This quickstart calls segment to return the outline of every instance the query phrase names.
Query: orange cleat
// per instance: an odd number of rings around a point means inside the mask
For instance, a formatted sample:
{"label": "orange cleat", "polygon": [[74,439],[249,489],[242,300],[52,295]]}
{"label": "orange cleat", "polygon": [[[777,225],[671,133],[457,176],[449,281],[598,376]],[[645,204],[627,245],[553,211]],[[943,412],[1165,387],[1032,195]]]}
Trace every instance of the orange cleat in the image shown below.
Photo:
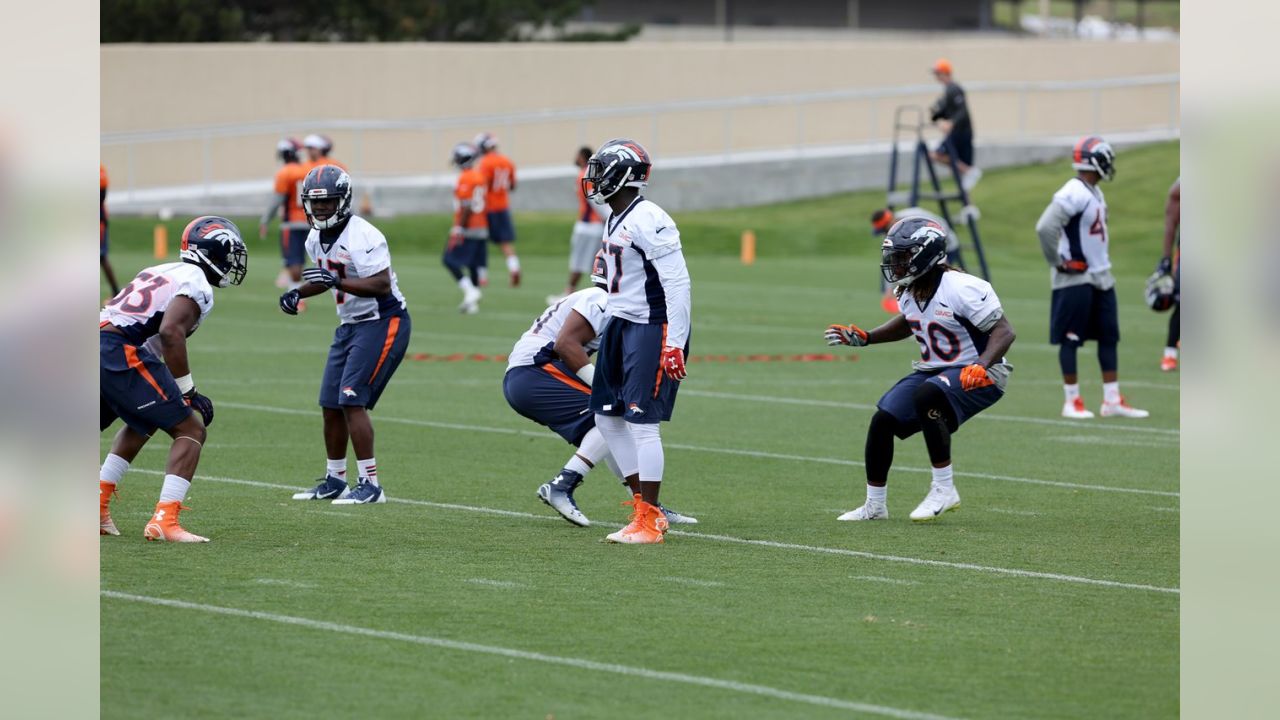
{"label": "orange cleat", "polygon": [[105,482],[100,480],[100,535],[104,535],[119,536],[120,534],[110,515],[109,509],[109,505],[111,498],[116,492],[116,484]]}
{"label": "orange cleat", "polygon": [[1161,361],[1160,366],[1161,371],[1168,372],[1176,371],[1179,365],[1179,361],[1177,357],[1164,356]]}
{"label": "orange cleat", "polygon": [[605,541],[624,544],[655,544],[664,542],[664,535],[669,526],[667,519],[659,508],[642,500],[638,493],[631,501],[622,503],[633,508],[629,524],[620,530],[607,536]]}
{"label": "orange cleat", "polygon": [[209,539],[189,532],[179,525],[179,514],[181,510],[189,510],[190,508],[183,507],[179,501],[158,502],[153,516],[144,529],[144,537],[150,541],[179,542],[187,543],[200,542],[209,542]]}

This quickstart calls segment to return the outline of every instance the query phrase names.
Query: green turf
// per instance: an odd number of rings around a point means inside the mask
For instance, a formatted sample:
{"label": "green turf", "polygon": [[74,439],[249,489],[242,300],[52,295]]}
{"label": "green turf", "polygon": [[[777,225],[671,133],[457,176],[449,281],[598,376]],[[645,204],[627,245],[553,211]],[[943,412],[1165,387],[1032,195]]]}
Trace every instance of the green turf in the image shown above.
{"label": "green turf", "polygon": [[[598,542],[624,515],[622,491],[602,471],[592,475],[577,497],[597,527],[574,529],[535,500],[533,491],[567,459],[569,446],[509,410],[502,398],[500,361],[404,361],[375,414],[380,475],[392,498],[453,505],[395,503],[363,509],[291,501],[287,490],[226,480],[302,487],[322,472],[323,456],[315,392],[335,319],[325,297],[296,319],[277,311],[274,247],[254,241],[246,285],[219,292],[214,313],[191,341],[193,375],[219,406],[183,523],[214,541],[204,546],[156,546],[139,537],[157,495],[166,442],[144,451],[112,507],[124,536],[102,540],[102,588],[112,591],[760,686],[813,697],[805,699],[553,663],[106,597],[102,601],[102,713],[104,717],[611,717],[638,714],[698,718],[858,717],[840,701],[950,717],[1171,717],[1178,712],[1178,556],[1178,384],[1157,369],[1167,318],[1142,306],[1141,283],[1158,256],[1163,192],[1179,171],[1176,144],[1123,152],[1118,182],[1106,186],[1121,307],[1123,388],[1133,403],[1153,411],[1146,421],[1062,422],[1055,350],[1047,344],[1048,282],[1032,227],[1049,196],[1069,173],[1061,165],[988,172],[977,193],[997,290],[1020,337],[1009,356],[1016,369],[1006,398],[955,435],[955,464],[964,506],[931,525],[913,525],[905,517],[927,490],[927,458],[919,436],[899,443],[886,523],[846,524],[833,519],[862,502],[861,450],[870,406],[910,366],[912,342],[841,353],[839,362],[739,362],[738,356],[825,353],[820,332],[830,321],[879,322],[874,247],[863,226],[878,197],[861,193],[790,205],[678,215],[694,285],[693,355],[727,355],[729,362],[692,362],[674,420],[662,429],[668,447],[665,501],[703,521],[659,547],[617,547]],[[505,353],[561,284],[570,216],[516,214],[527,280],[521,289],[489,288],[479,316],[456,315],[457,294],[438,261],[443,218],[406,218],[384,223],[414,322],[411,354]],[[150,223],[113,219],[113,262],[123,276],[149,263]],[[736,260],[737,236],[748,226],[760,236],[761,261],[746,268]],[[1090,349],[1080,357],[1085,397],[1095,407],[1102,393]],[[997,568],[1065,576],[1001,574]],[[541,516],[491,514],[480,507]]]}

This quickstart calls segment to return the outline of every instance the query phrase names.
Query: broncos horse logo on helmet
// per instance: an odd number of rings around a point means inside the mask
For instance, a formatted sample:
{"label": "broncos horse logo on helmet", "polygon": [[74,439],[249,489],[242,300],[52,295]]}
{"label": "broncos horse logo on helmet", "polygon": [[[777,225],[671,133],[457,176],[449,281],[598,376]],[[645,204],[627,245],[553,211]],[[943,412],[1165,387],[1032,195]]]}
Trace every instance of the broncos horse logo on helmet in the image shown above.
{"label": "broncos horse logo on helmet", "polygon": [[1074,145],[1072,160],[1072,167],[1077,170],[1092,171],[1098,173],[1103,180],[1110,181],[1114,179],[1116,173],[1115,164],[1115,153],[1111,145],[1098,136],[1090,136],[1081,139]]}
{"label": "broncos horse logo on helmet", "polygon": [[183,231],[180,249],[181,261],[200,267],[211,284],[218,287],[241,284],[247,271],[247,248],[236,225],[226,218],[215,216],[202,216],[191,221]]}
{"label": "broncos horse logo on helmet", "polygon": [[947,233],[943,227],[933,220],[919,217],[901,219],[890,228],[882,244],[882,256],[881,271],[886,282],[901,287],[908,286],[946,259]]}
{"label": "broncos horse logo on helmet", "polygon": [[581,181],[583,196],[597,204],[602,204],[624,187],[642,188],[647,186],[652,163],[648,152],[637,142],[624,138],[618,138],[605,142],[588,161],[586,172]]}
{"label": "broncos horse logo on helmet", "polygon": [[469,143],[462,142],[457,144],[452,148],[451,160],[455,167],[462,169],[467,169],[472,167],[479,156],[479,152],[477,146]]}
{"label": "broncos horse logo on helmet", "polygon": [[[303,180],[300,199],[310,225],[317,230],[331,228],[347,220],[352,214],[352,194],[351,181],[347,172],[334,165],[319,165],[312,169]],[[330,214],[320,218],[313,204],[318,200],[336,199],[337,203]],[[318,213],[323,216],[326,207]]]}

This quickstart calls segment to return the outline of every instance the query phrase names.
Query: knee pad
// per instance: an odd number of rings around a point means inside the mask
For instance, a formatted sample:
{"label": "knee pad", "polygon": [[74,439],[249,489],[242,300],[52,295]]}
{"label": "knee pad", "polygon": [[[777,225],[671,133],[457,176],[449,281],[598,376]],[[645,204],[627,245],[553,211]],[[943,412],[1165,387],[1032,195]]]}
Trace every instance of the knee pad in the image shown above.
{"label": "knee pad", "polygon": [[660,436],[660,429],[658,423],[627,423],[630,431],[637,445],[656,443],[661,441]]}
{"label": "knee pad", "polygon": [[918,420],[922,425],[931,421],[945,423],[949,430],[955,431],[957,425],[954,412],[944,390],[934,383],[926,381],[917,388],[913,396],[913,400]]}

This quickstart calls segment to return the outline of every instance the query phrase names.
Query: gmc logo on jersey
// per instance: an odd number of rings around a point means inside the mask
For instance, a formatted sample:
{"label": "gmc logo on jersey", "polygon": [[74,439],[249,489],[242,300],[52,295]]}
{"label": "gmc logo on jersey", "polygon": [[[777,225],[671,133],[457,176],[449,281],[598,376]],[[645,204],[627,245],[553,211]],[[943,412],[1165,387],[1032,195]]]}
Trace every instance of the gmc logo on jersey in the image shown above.
{"label": "gmc logo on jersey", "polygon": [[944,318],[949,318],[953,317],[953,311],[948,310],[939,309],[935,311],[935,317]]}

